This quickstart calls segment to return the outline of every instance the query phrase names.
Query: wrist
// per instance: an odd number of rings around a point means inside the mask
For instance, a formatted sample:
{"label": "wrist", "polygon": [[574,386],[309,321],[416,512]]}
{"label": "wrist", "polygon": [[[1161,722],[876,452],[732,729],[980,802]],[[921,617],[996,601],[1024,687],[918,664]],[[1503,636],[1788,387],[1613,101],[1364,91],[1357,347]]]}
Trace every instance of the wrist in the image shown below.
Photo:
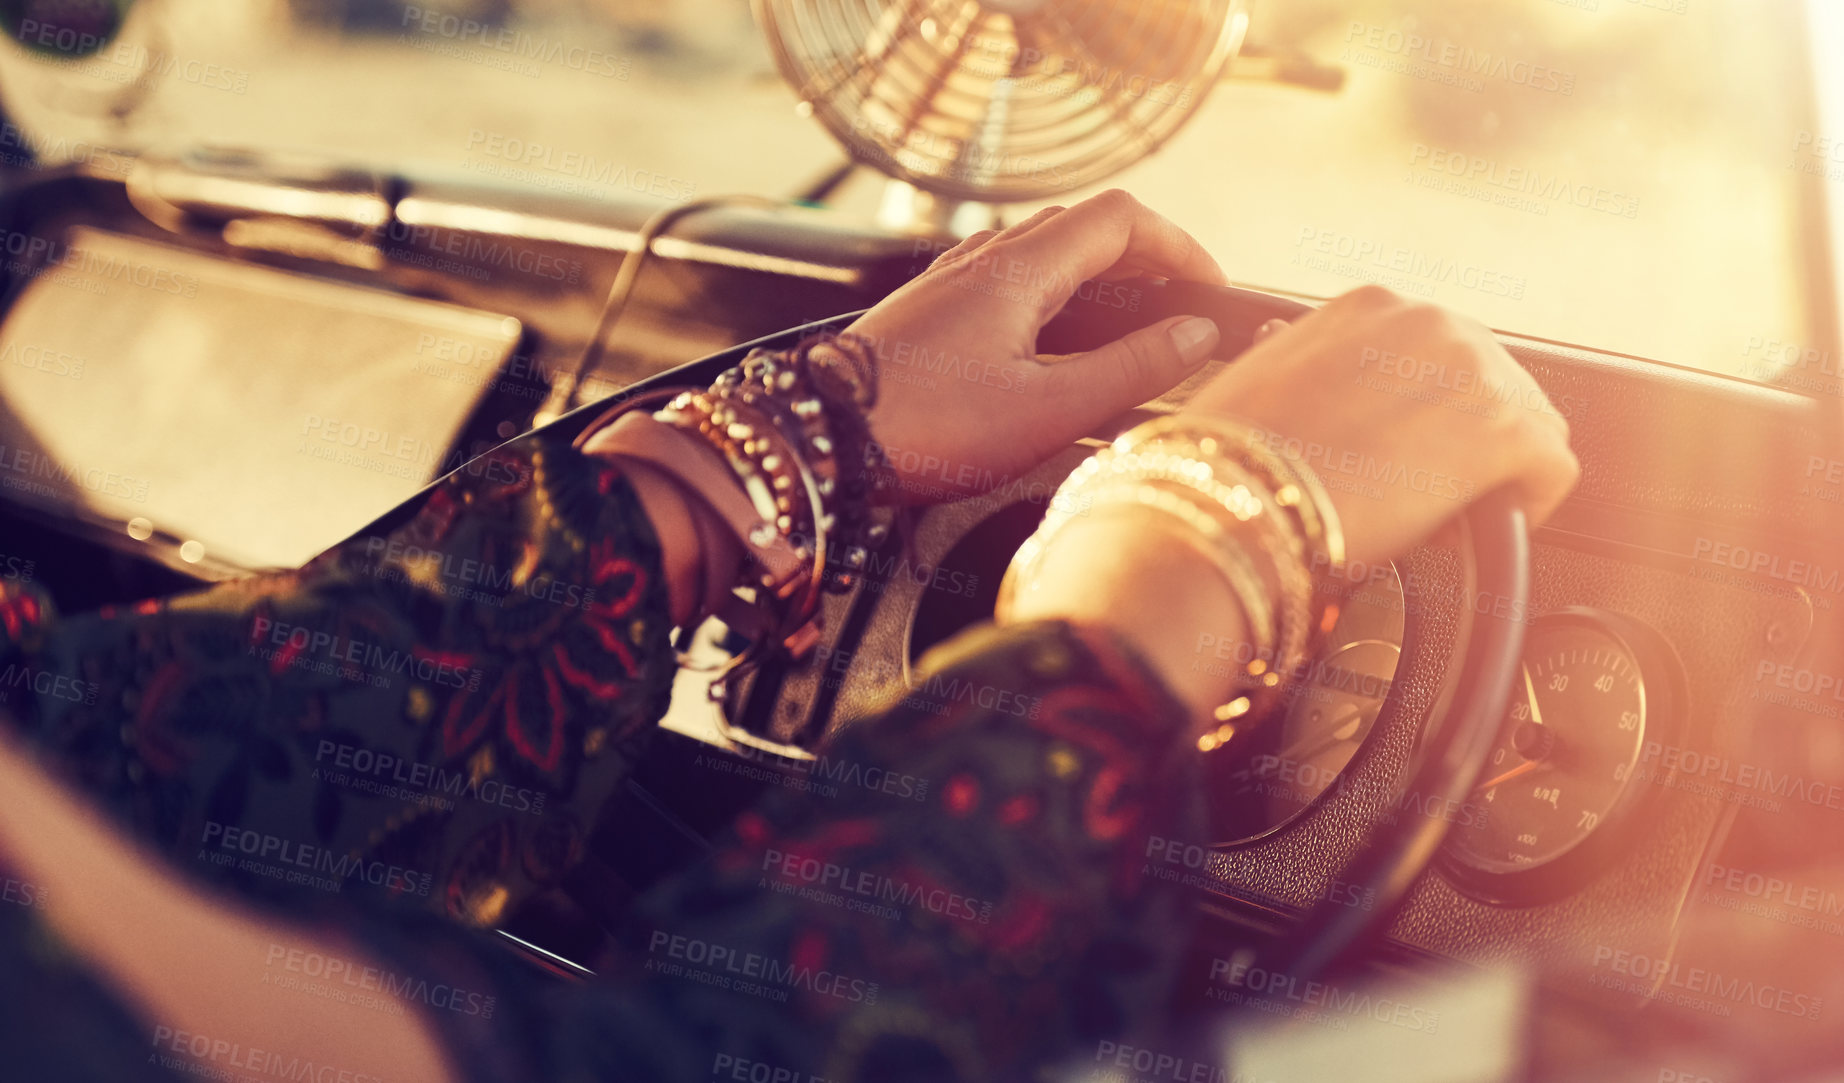
{"label": "wrist", "polygon": [[1121,517],[1100,517],[1069,523],[1043,555],[1031,580],[1021,584],[1003,623],[1051,619],[1107,628],[1127,641],[1193,715],[1200,727],[1210,724],[1211,712],[1235,695],[1235,668],[1217,662],[1225,645],[1249,644],[1250,626],[1232,589],[1210,558],[1171,534]]}
{"label": "wrist", "polygon": [[[682,484],[663,471],[633,459],[622,459],[620,466],[660,541],[662,572],[667,586],[669,607],[674,624],[684,627],[708,608],[711,583],[726,585],[736,582],[742,560],[742,550],[729,536],[727,527],[701,502],[689,496]],[[717,521],[713,523],[699,523],[700,517]]]}
{"label": "wrist", "polygon": [[649,415],[615,410],[578,438],[577,447],[582,453],[618,464],[660,541],[662,574],[667,586],[669,611],[676,625],[687,627],[714,611],[738,579],[747,555],[736,535],[739,528],[711,503],[729,497],[732,516],[735,501],[742,501],[744,519],[749,517],[748,504],[730,466],[715,448],[663,426]]}

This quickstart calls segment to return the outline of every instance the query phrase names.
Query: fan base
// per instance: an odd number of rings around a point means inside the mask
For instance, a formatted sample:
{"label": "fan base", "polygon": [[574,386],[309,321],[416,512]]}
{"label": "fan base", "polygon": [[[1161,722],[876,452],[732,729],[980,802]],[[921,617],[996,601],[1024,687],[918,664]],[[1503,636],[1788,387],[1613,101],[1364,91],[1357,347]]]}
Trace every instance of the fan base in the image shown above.
{"label": "fan base", "polygon": [[875,221],[879,227],[910,234],[964,238],[981,229],[999,228],[1000,220],[997,205],[951,198],[928,192],[904,181],[891,179],[886,183]]}

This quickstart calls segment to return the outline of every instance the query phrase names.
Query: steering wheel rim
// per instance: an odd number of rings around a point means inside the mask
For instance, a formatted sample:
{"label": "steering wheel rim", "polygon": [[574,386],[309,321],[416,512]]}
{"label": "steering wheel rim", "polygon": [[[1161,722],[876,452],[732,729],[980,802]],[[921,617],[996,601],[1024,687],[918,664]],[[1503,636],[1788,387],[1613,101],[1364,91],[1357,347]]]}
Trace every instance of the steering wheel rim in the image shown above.
{"label": "steering wheel rim", "polygon": [[[1530,584],[1530,552],[1527,518],[1513,491],[1501,489],[1488,494],[1459,519],[1469,617],[1465,654],[1447,714],[1435,727],[1435,737],[1418,757],[1406,791],[1439,807],[1460,807],[1471,794],[1493,750],[1521,664],[1526,622],[1515,615],[1527,613]],[[1336,875],[1375,905],[1353,908],[1329,897],[1322,899],[1285,935],[1252,957],[1247,972],[1305,982],[1321,978],[1384,933],[1400,909],[1411,886],[1432,864],[1451,826],[1444,816],[1404,816],[1371,832],[1362,847]]]}

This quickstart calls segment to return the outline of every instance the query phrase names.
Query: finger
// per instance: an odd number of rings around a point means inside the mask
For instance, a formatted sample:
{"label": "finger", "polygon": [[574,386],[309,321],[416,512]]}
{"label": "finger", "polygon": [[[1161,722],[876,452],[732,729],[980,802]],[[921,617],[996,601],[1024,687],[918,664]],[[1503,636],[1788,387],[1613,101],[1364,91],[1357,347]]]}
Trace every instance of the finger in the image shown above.
{"label": "finger", "polygon": [[1252,338],[1252,344],[1257,344],[1262,342],[1290,326],[1287,321],[1280,319],[1270,319],[1257,328]]}
{"label": "finger", "polygon": [[1050,367],[1049,390],[1058,407],[1051,413],[1074,437],[1130,408],[1158,397],[1189,375],[1211,355],[1221,339],[1217,326],[1206,318],[1178,316],[1144,328],[1088,353],[1074,355]]}
{"label": "finger", "polygon": [[1528,382],[1529,388],[1525,396],[1526,406],[1533,412],[1552,430],[1559,435],[1565,446],[1570,442],[1572,430],[1568,418],[1556,405],[1547,392],[1527,372],[1520,367],[1520,371]]}
{"label": "finger", "polygon": [[1022,238],[1005,241],[1010,256],[1030,266],[1034,278],[1045,281],[1056,303],[1049,308],[1054,313],[1081,282],[1095,278],[1126,260],[1156,275],[1226,285],[1222,270],[1196,240],[1178,226],[1144,206],[1123,191],[1113,190],[1078,204],[1038,225]]}
{"label": "finger", "polygon": [[1024,219],[1000,231],[997,240],[1015,240],[1053,218],[1068,208],[1058,205],[1041,209]]}
{"label": "finger", "polygon": [[999,235],[1000,230],[984,229],[973,233],[953,247],[941,254],[931,263],[930,268],[939,267],[958,257],[974,252]]}
{"label": "finger", "polygon": [[931,269],[943,266],[957,258],[972,255],[991,241],[1010,239],[1022,235],[1066,209],[1060,205],[1042,209],[1018,223],[1000,230],[981,230],[974,233],[931,263]]}
{"label": "finger", "polygon": [[[1502,377],[1482,382],[1487,386],[1496,388],[1503,401],[1536,417],[1553,434],[1559,435],[1566,448],[1571,431],[1568,420],[1555,405],[1544,388],[1535,379],[1508,351],[1492,331],[1483,325],[1468,321],[1466,325],[1482,351],[1493,359]],[[1488,375],[1491,371],[1489,367],[1484,370]]]}
{"label": "finger", "polygon": [[1579,460],[1563,439],[1532,458],[1531,468],[1517,481],[1529,524],[1533,529],[1548,519],[1561,505],[1574,489],[1580,477]]}

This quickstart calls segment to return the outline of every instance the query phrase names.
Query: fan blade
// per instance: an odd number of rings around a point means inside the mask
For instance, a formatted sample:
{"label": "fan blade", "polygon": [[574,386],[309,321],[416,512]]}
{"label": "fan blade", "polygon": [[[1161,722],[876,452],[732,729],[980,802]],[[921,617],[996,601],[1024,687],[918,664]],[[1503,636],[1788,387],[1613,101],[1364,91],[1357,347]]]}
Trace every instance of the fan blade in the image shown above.
{"label": "fan blade", "polygon": [[949,77],[960,67],[977,33],[989,16],[975,0],[963,0],[956,5],[956,23],[950,32],[954,44],[950,52],[935,54],[932,58],[935,62],[927,75],[925,88],[914,96],[913,106],[904,117],[902,135],[906,139],[915,132],[925,117],[932,115],[951,117],[951,112],[935,109],[936,102],[948,84]]}
{"label": "fan blade", "polygon": [[[1020,38],[1046,54],[1077,60],[1078,70],[1088,73],[1088,81],[1126,82],[1131,79],[1143,82],[1167,82],[1183,78],[1188,68],[1190,47],[1212,37],[1213,20],[1208,4],[1194,0],[1050,0],[1035,11],[1017,16]],[[1034,38],[1040,26],[1052,30],[1054,41],[1040,41]]]}
{"label": "fan blade", "polygon": [[842,74],[816,72],[813,76],[794,89],[801,100],[811,102],[830,102],[845,88],[855,86],[864,77],[877,75],[889,56],[909,38],[919,32],[920,19],[916,17],[925,0],[904,0],[903,4],[886,7],[878,15],[877,22],[853,56]]}
{"label": "fan blade", "polygon": [[[1046,43],[1045,52],[1075,60],[1085,83],[1093,83],[1093,73],[1105,73],[1109,71],[1089,48],[1079,33],[1058,13],[1052,11],[1033,16],[1030,20],[1034,37]],[[1101,78],[1098,84],[1111,119],[1131,134],[1146,152],[1157,146],[1158,139],[1142,125],[1134,114],[1134,100],[1123,92],[1128,89],[1127,80],[1116,78]]]}

